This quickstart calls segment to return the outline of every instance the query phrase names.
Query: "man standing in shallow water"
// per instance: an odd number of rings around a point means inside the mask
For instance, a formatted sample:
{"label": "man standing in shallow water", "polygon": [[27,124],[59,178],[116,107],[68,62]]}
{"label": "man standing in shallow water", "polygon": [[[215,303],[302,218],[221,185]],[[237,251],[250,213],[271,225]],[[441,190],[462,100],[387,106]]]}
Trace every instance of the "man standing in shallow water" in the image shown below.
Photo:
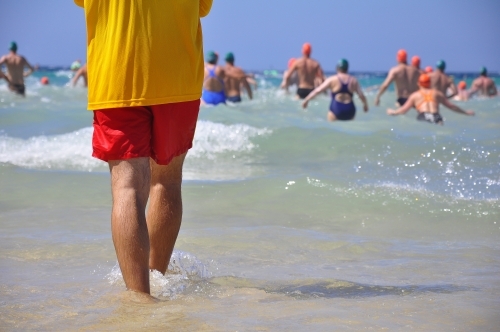
{"label": "man standing in shallow water", "polygon": [[315,87],[315,83],[317,82],[319,77],[321,82],[324,75],[320,65],[316,60],[310,58],[312,48],[309,43],[305,43],[302,48],[303,57],[295,60],[285,75],[281,84],[281,88],[287,89],[289,80],[293,73],[297,71],[298,79],[298,85],[297,96],[301,99],[305,99],[309,93],[313,91]]}
{"label": "man standing in shallow water", "polygon": [[229,52],[225,57],[226,65],[224,69],[225,73],[225,81],[224,79],[227,95],[227,101],[235,103],[241,102],[241,86],[243,86],[247,92],[250,100],[252,99],[252,91],[250,86],[247,80],[247,76],[245,72],[239,67],[234,66],[235,57],[233,53]]}
{"label": "man standing in shallow water", "polygon": [[[446,66],[445,60],[441,60],[437,62],[435,71],[429,74],[431,80],[431,84],[432,88],[437,90],[441,92],[446,98],[450,98],[454,97],[457,93],[457,89],[454,83],[452,78],[448,76],[444,73]],[[450,90],[452,94],[447,95],[448,90]]]}
{"label": "man standing in shallow water", "polygon": [[493,80],[487,76],[487,71],[486,67],[482,67],[480,71],[480,77],[476,78],[472,83],[471,89],[469,93],[471,95],[478,93],[482,96],[491,97],[497,96],[498,94],[496,86]]}
{"label": "man standing in shallow water", "polygon": [[[111,176],[112,206],[111,224],[113,240],[120,268],[127,288],[146,300],[154,300],[150,295],[149,270],[153,269],[165,274],[181,224],[182,212],[181,186],[183,161],[188,150],[192,145],[199,109],[204,68],[201,25],[200,18],[209,14],[213,0],[169,1],[75,0],[76,4],[84,8],[87,28],[88,88],[88,108],[94,110],[93,156],[109,163]],[[146,213],[149,198],[149,207]]]}
{"label": "man standing in shallow water", "polygon": [[379,106],[381,96],[393,81],[395,82],[395,87],[397,98],[397,105],[402,106],[411,94],[412,93],[418,90],[418,78],[420,74],[420,70],[416,67],[407,65],[407,53],[404,49],[397,52],[397,57],[398,65],[392,68],[391,68],[385,81],[383,82],[375,99],[375,105]]}
{"label": "man standing in shallow water", "polygon": [[[7,68],[7,75],[5,75],[7,78],[9,89],[19,95],[24,96],[25,92],[24,77],[28,76],[36,70],[28,63],[28,62],[24,57],[17,54],[17,45],[15,42],[11,42],[9,49],[10,50],[9,54],[5,55],[0,58],[0,66],[5,64]],[[24,67],[28,67],[28,71],[24,72]]]}

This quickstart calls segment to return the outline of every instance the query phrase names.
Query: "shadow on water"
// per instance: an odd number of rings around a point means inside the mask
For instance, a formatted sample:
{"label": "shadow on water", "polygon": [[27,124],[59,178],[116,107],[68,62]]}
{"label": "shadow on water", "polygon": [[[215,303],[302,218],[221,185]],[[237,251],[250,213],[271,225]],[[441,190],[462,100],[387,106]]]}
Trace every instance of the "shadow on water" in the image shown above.
{"label": "shadow on water", "polygon": [[450,294],[456,292],[476,290],[472,287],[459,286],[451,284],[425,285],[388,286],[364,284],[341,280],[329,279],[316,280],[312,279],[302,280],[297,280],[286,282],[270,282],[232,277],[213,278],[210,282],[221,286],[225,286],[239,288],[255,288],[273,294],[281,294],[298,299],[325,298],[360,298],[382,296],[401,296],[416,295],[428,293],[443,294]]}

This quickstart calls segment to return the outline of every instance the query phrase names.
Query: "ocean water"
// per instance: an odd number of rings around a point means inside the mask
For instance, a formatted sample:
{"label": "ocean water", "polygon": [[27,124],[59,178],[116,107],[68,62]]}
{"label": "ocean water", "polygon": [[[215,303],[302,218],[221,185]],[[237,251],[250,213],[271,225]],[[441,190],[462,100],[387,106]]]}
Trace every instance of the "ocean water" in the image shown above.
{"label": "ocean water", "polygon": [[[38,72],[27,80],[27,98],[20,98],[8,92],[4,82],[0,85],[0,330],[155,330],[190,331],[322,331],[341,330],[498,331],[500,311],[500,98],[486,99],[476,98],[459,106],[476,111],[476,117],[467,117],[443,108],[444,127],[415,121],[416,111],[397,117],[386,116],[385,109],[394,106],[394,91],[385,93],[380,107],[373,107],[374,91],[368,92],[369,113],[358,112],[355,122],[326,123],[328,96],[317,97],[305,111],[293,97],[278,90],[279,78],[257,74],[259,86],[254,99],[240,104],[201,108],[194,144],[184,165],[184,219],[168,274],[151,273],[152,293],[162,301],[151,306],[128,301],[111,239],[110,220],[111,197],[107,165],[91,157],[92,113],[86,110],[86,88],[66,86],[72,74],[67,71]],[[357,75],[364,88],[382,83],[383,75],[366,73]],[[48,76],[52,84],[44,87],[37,82],[41,76]],[[471,81],[472,75],[456,74],[456,78]]]}

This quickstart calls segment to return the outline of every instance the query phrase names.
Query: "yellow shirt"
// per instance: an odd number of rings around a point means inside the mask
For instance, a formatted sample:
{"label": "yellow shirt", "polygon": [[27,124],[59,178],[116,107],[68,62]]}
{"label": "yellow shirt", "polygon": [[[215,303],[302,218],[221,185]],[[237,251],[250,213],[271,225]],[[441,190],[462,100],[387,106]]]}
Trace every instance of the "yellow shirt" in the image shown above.
{"label": "yellow shirt", "polygon": [[88,110],[161,104],[196,100],[200,98],[203,81],[204,71],[201,18],[209,14],[213,0],[74,0],[77,5],[84,8],[85,12],[87,31],[88,104]]}

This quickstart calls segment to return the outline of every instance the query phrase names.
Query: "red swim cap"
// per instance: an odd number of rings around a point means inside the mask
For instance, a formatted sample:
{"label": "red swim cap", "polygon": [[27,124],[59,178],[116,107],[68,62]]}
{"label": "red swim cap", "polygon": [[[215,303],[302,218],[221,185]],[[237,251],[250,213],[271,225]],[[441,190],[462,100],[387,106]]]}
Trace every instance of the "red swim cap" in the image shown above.
{"label": "red swim cap", "polygon": [[48,85],[49,83],[49,79],[45,76],[41,78],[40,83],[43,85]]}
{"label": "red swim cap", "polygon": [[420,67],[420,57],[418,56],[413,56],[411,60],[413,66],[418,67]]}
{"label": "red swim cap", "polygon": [[295,58],[290,58],[288,62],[288,68],[292,68],[291,67],[294,63],[296,60]]}
{"label": "red swim cap", "polygon": [[467,86],[466,82],[464,81],[460,81],[458,85],[458,88],[462,90],[465,90]]}
{"label": "red swim cap", "polygon": [[312,49],[311,44],[309,43],[304,43],[302,47],[302,53],[305,55],[310,56]]}
{"label": "red swim cap", "polygon": [[397,52],[397,61],[401,63],[406,63],[407,61],[407,52],[403,49],[402,49]]}
{"label": "red swim cap", "polygon": [[419,78],[419,85],[425,88],[430,88],[431,82],[430,77],[426,74],[421,74]]}
{"label": "red swim cap", "polygon": [[427,66],[425,69],[425,72],[428,73],[432,73],[433,72],[433,68],[431,66]]}

